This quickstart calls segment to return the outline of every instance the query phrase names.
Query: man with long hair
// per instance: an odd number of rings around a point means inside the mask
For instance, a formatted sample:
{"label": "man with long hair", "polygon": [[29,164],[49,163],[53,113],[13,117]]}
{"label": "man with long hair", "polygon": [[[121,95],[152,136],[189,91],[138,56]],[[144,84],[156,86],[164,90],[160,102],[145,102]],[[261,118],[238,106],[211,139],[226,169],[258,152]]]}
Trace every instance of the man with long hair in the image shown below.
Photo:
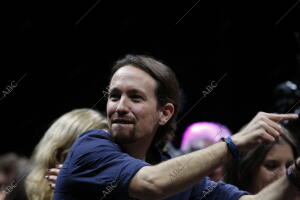
{"label": "man with long hair", "polygon": [[110,80],[107,107],[107,111],[110,133],[99,130],[94,130],[84,133],[72,147],[57,179],[54,200],[97,199],[168,199],[172,200],[199,199],[245,200],[256,199],[288,199],[295,196],[297,192],[294,179],[299,181],[300,172],[294,164],[289,175],[290,181],[286,175],[266,189],[255,195],[249,195],[233,186],[222,183],[216,183],[205,177],[221,165],[233,158],[237,162],[239,158],[239,151],[245,151],[262,144],[274,142],[284,133],[277,122],[295,119],[299,116],[292,114],[272,114],[260,112],[254,118],[245,128],[235,135],[204,149],[170,159],[160,151],[165,142],[173,135],[176,128],[176,118],[179,106],[179,86],[175,75],[172,70],[161,62],[148,56],[129,55],[117,62],[112,69],[112,75]]}

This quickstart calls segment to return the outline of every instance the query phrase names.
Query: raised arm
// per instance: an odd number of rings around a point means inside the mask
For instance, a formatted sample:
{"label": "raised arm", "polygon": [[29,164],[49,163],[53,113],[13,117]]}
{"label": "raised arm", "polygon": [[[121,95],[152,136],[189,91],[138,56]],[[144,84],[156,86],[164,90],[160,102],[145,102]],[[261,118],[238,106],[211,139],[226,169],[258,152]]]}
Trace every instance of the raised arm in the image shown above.
{"label": "raised arm", "polygon": [[[230,160],[231,155],[225,142],[220,142],[205,149],[200,150],[178,157],[169,160],[153,166],[147,166],[138,171],[131,181],[129,187],[129,193],[131,197],[142,199],[162,199],[176,194],[187,189],[195,184],[214,170],[221,165]],[[284,133],[277,121],[296,119],[299,116],[292,114],[272,114],[260,112],[253,119],[246,127],[232,137],[232,139],[239,150],[244,151],[261,144],[263,144],[275,142],[278,137]]]}

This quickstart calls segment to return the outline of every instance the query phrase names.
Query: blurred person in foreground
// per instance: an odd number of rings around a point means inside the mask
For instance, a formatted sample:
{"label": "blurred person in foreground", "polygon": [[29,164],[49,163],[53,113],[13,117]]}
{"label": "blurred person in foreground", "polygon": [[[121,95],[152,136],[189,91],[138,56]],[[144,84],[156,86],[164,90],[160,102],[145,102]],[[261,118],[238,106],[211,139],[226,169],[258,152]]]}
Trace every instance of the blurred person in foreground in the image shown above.
{"label": "blurred person in foreground", "polygon": [[24,181],[27,174],[28,176],[29,168],[30,168],[28,159],[26,157],[20,156],[15,153],[10,152],[0,156],[0,185],[1,189],[0,194],[0,200],[27,200],[25,190]]}

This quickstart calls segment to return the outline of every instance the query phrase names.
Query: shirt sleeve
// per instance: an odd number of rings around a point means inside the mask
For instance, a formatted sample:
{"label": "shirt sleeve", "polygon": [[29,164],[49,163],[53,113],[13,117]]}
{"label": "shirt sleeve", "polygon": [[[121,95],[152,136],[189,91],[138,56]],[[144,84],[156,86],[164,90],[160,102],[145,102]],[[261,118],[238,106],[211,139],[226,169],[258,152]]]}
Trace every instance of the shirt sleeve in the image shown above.
{"label": "shirt sleeve", "polygon": [[64,163],[62,171],[59,175],[62,180],[64,180],[64,184],[61,185],[64,192],[76,192],[77,189],[86,193],[89,192],[96,195],[97,193],[98,197],[105,195],[119,193],[119,194],[128,195],[128,188],[130,181],[139,169],[150,164],[138,159],[136,159],[121,151],[120,147],[110,139],[106,132],[98,130],[99,131],[92,134],[87,134],[78,140],[69,153],[65,163]]}
{"label": "shirt sleeve", "polygon": [[232,185],[221,182],[223,181],[217,182],[212,181],[207,177],[206,177],[193,187],[192,194],[191,193],[192,200],[238,200],[241,196],[245,195],[249,195],[249,193],[245,191],[240,190],[236,187]]}

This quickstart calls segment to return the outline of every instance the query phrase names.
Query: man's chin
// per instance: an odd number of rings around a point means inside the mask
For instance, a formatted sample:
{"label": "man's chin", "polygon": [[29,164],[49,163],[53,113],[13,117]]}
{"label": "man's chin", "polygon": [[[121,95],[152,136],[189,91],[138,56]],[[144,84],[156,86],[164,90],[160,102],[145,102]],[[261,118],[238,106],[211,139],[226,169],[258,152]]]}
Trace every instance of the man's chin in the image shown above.
{"label": "man's chin", "polygon": [[134,142],[134,133],[125,131],[120,132],[118,131],[111,130],[112,134],[112,137],[117,143],[122,144],[130,143]]}

